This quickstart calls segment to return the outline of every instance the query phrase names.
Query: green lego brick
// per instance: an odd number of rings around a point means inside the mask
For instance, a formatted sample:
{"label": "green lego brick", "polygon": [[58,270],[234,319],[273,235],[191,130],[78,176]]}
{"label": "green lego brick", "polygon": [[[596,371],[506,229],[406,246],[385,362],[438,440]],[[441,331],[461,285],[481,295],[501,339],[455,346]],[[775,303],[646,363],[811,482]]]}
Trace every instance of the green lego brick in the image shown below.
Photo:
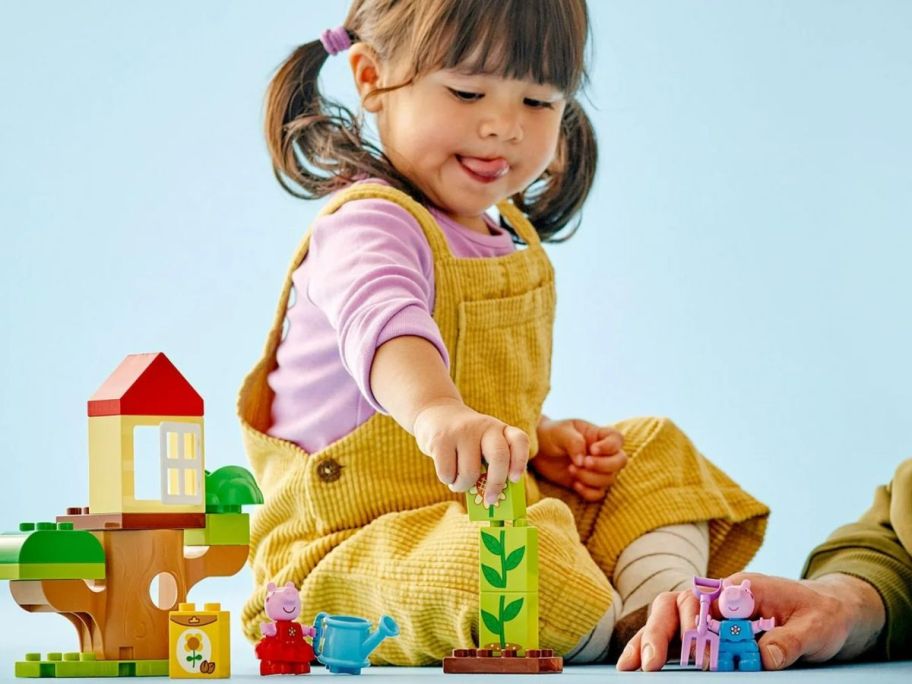
{"label": "green lego brick", "polygon": [[484,506],[484,489],[487,473],[482,473],[475,486],[471,487],[467,493],[466,498],[467,511],[471,521],[512,521],[526,516],[526,501],[524,483],[521,479],[517,484],[508,480],[506,487],[495,504],[488,506]]}
{"label": "green lego brick", "polygon": [[72,530],[72,523],[58,523],[40,522],[36,523],[21,523],[19,532],[0,534],[0,579],[104,579],[105,551],[98,539],[89,532]]}
{"label": "green lego brick", "polygon": [[537,529],[533,527],[500,527],[481,528],[479,531],[480,591],[538,592],[538,542]]}
{"label": "green lego brick", "polygon": [[15,662],[15,676],[23,678],[75,678],[153,676],[162,677],[168,676],[168,660],[96,660],[95,653],[48,653],[46,660],[41,660],[40,653],[26,653],[24,661]]}
{"label": "green lego brick", "polygon": [[206,513],[206,528],[184,529],[184,545],[189,546],[244,545],[249,544],[249,514],[243,513]]}
{"label": "green lego brick", "polygon": [[105,563],[84,564],[76,563],[58,563],[8,564],[0,564],[0,580],[26,580],[49,579],[105,579]]}
{"label": "green lego brick", "polygon": [[480,599],[479,648],[485,648],[492,643],[501,649],[510,644],[517,647],[521,655],[528,649],[539,649],[538,621],[539,617],[539,596],[537,592],[481,592]]}

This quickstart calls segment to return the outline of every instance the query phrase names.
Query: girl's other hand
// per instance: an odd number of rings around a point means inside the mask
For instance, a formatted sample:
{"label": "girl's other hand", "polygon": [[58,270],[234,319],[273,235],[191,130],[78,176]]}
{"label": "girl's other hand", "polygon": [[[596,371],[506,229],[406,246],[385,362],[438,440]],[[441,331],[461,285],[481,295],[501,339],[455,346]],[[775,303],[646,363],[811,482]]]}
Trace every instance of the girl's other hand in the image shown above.
{"label": "girl's other hand", "polygon": [[481,473],[482,455],[487,463],[487,476],[485,492],[485,505],[494,504],[506,485],[507,478],[517,483],[525,471],[529,453],[529,439],[526,433],[495,418],[475,411],[456,399],[442,399],[424,406],[416,415],[413,425],[413,432],[420,450],[433,459],[438,478],[453,491],[465,492],[476,483]]}
{"label": "girl's other hand", "polygon": [[576,492],[582,499],[592,502],[602,500],[615,481],[619,472],[627,464],[627,457],[622,449],[624,440],[622,434],[612,427],[600,427],[581,419],[552,420],[543,416],[538,426],[539,451],[530,466],[542,477],[556,484]]}

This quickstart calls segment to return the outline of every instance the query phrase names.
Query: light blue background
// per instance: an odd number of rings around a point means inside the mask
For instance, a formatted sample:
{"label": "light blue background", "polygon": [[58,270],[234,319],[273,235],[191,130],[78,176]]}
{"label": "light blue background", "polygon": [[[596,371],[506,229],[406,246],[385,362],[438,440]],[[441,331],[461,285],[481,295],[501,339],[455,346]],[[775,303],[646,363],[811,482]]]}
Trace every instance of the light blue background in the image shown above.
{"label": "light blue background", "polygon": [[[839,524],[858,516],[901,459],[908,456],[912,331],[909,315],[912,188],[912,5],[900,1],[606,2],[591,2],[596,48],[589,108],[599,137],[602,163],[581,231],[569,243],[549,248],[558,272],[559,305],[549,414],[608,422],[640,414],[670,415],[712,459],[773,509],[767,540],[751,568],[795,577],[808,550]],[[341,22],[347,2],[54,2],[4,3],[0,9],[0,218],[3,299],[0,311],[0,433],[4,437],[6,495],[0,498],[0,527],[11,529],[21,520],[49,520],[67,506],[88,503],[85,401],[126,353],[163,350],[205,398],[208,466],[246,463],[234,414],[235,390],[260,351],[291,250],[322,203],[291,199],[273,179],[261,132],[262,98],[271,72],[296,45]],[[9,598],[2,601],[4,622],[31,649],[71,648],[70,627],[57,616],[24,616]],[[208,580],[191,594],[199,602],[220,599],[235,613],[251,586],[247,570],[231,580]],[[355,96],[343,57],[325,68],[325,90],[351,103]]]}

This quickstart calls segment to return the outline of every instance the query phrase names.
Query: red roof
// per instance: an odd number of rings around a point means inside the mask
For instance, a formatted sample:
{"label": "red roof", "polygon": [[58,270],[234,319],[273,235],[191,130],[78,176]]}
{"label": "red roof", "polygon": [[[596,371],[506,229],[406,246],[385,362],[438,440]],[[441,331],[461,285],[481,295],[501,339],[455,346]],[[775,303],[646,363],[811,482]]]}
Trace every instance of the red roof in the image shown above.
{"label": "red roof", "polygon": [[88,416],[134,415],[203,416],[203,400],[165,355],[158,353],[128,355],[88,401]]}

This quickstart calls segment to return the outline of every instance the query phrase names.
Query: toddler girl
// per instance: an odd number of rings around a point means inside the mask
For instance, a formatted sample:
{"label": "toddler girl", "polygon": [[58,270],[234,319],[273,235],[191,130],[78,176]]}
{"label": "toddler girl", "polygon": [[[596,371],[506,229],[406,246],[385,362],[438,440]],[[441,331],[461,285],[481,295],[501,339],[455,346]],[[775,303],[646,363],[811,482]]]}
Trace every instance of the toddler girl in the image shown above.
{"label": "toddler girl", "polygon": [[[526,487],[529,523],[539,529],[540,642],[576,663],[605,659],[619,621],[639,626],[648,602],[660,592],[687,586],[693,575],[725,576],[742,568],[761,543],[768,511],[696,451],[686,436],[666,419],[635,419],[604,427],[581,420],[551,420],[540,413],[548,391],[555,301],[553,272],[541,241],[552,240],[577,216],[592,186],[597,154],[593,128],[576,98],[586,79],[584,55],[589,29],[585,0],[355,0],[343,25],[296,49],[275,74],[267,94],[266,133],[277,178],[291,193],[310,199],[332,194],[292,259],[265,352],[242,386],[238,408],[249,458],[266,499],[253,524],[250,553],[257,589],[242,611],[245,633],[258,639],[266,583],[299,585],[303,616],[322,611],[368,617],[390,614],[402,628],[400,638],[386,641],[373,655],[376,662],[413,666],[438,661],[453,648],[474,646],[478,627],[478,534],[466,516],[462,493],[475,484],[484,460],[488,470],[485,500],[494,502],[508,478]],[[346,51],[363,110],[375,115],[379,147],[364,139],[361,118],[321,95],[317,79],[326,58]]]}

